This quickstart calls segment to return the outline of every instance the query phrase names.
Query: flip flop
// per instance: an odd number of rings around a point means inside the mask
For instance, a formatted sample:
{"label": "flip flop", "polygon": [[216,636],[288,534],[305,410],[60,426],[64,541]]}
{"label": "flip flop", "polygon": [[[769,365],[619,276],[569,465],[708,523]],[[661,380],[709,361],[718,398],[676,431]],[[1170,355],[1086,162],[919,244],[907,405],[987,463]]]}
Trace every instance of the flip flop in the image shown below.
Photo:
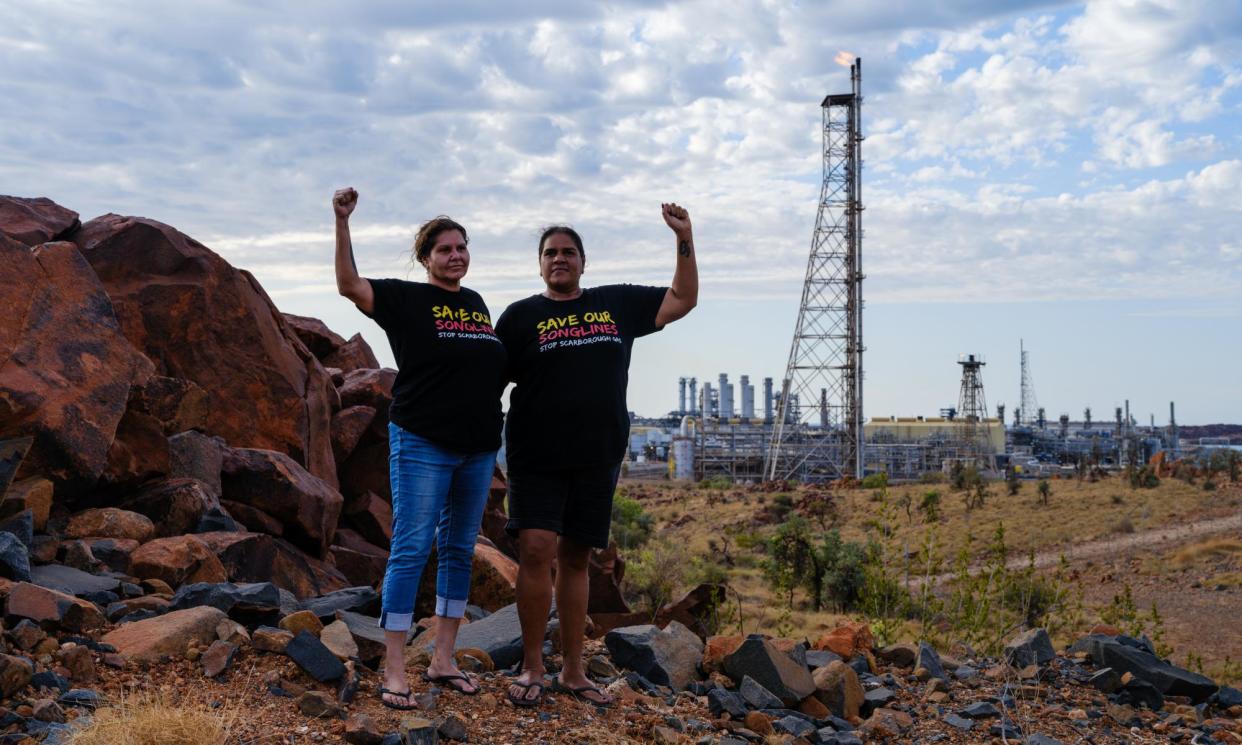
{"label": "flip flop", "polygon": [[[410,690],[403,692],[388,689],[382,686],[378,689],[381,703],[388,708],[401,711],[417,710],[418,706],[412,702],[412,691]],[[408,703],[405,705],[396,704],[384,698],[385,695],[389,695],[404,698]]]}
{"label": "flip flop", "polygon": [[[471,696],[478,694],[480,690],[478,683],[473,679],[464,674],[442,675],[432,676],[425,672],[422,675],[422,679],[427,682],[434,684],[438,684],[464,695]],[[473,690],[467,690],[451,681],[461,681],[474,687]]]}
{"label": "flip flop", "polygon": [[[600,688],[591,684],[579,687],[571,687],[563,684],[558,677],[553,679],[552,690],[559,693],[565,693],[576,699],[600,708],[610,708],[615,704],[615,700],[610,697]],[[587,692],[592,692],[608,699],[605,701],[597,700],[586,696]]]}
{"label": "flip flop", "polygon": [[[521,683],[516,681],[510,682],[510,688],[506,690],[506,697],[514,706],[530,708],[536,707],[542,704],[545,690],[545,685],[540,681],[536,680],[528,683]],[[528,697],[528,693],[533,688],[537,688],[539,694],[533,699]],[[511,687],[521,688],[523,692],[521,696],[515,696],[512,692]]]}

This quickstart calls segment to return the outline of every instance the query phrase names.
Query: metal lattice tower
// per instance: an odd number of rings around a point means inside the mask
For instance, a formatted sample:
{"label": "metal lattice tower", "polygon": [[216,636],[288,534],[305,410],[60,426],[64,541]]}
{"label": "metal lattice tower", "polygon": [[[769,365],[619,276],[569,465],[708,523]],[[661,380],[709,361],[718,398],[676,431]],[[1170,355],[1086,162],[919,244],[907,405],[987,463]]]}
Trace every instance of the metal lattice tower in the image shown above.
{"label": "metal lattice tower", "polygon": [[[765,465],[766,478],[821,482],[846,477],[861,478],[863,465],[862,386],[862,346],[861,187],[861,60],[855,59],[851,65],[851,93],[827,96],[822,103],[823,182],[798,316]],[[797,407],[796,401],[820,402],[820,406]]]}
{"label": "metal lattice tower", "polygon": [[987,422],[988,411],[985,398],[981,370],[986,363],[974,354],[960,356],[958,362],[962,367],[962,376],[958,407],[962,445],[962,454],[973,459],[978,467],[991,469],[994,464],[994,453],[991,441],[991,432]]}
{"label": "metal lattice tower", "polygon": [[1020,410],[1021,424],[1031,425],[1035,420],[1036,413],[1039,408],[1032,379],[1029,368],[1029,353],[1024,348],[1024,341],[1020,339],[1020,352],[1021,384],[1020,393],[1021,399]]}

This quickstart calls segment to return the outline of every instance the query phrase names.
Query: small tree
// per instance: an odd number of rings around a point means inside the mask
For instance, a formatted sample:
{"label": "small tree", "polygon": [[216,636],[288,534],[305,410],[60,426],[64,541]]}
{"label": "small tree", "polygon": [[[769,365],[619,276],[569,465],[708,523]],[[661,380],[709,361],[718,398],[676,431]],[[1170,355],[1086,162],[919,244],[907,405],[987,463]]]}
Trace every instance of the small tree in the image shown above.
{"label": "small tree", "polygon": [[1037,487],[1041,504],[1046,505],[1049,503],[1049,497],[1051,493],[1051,487],[1049,481],[1046,479],[1041,479],[1039,482]]}
{"label": "small tree", "polygon": [[925,492],[918,508],[923,514],[925,523],[935,523],[939,521],[940,517],[940,505],[941,497],[939,491],[933,489]]}
{"label": "small tree", "polygon": [[1018,477],[1017,469],[1011,465],[1006,471],[1006,486],[1008,494],[1011,496],[1017,495],[1021,488],[1021,482]]}

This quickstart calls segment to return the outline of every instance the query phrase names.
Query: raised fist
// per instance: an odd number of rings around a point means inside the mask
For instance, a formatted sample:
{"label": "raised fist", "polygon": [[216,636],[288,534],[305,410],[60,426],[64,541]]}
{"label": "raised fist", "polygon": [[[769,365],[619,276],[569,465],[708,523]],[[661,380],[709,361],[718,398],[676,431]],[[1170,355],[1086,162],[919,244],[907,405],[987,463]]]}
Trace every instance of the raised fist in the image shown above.
{"label": "raised fist", "polygon": [[674,203],[662,203],[662,214],[665,222],[673,231],[679,235],[685,235],[690,233],[692,228],[688,212],[686,209]]}
{"label": "raised fist", "polygon": [[343,219],[350,216],[357,204],[358,198],[358,194],[356,190],[351,187],[341,189],[337,190],[334,194],[332,201],[334,212],[337,217]]}

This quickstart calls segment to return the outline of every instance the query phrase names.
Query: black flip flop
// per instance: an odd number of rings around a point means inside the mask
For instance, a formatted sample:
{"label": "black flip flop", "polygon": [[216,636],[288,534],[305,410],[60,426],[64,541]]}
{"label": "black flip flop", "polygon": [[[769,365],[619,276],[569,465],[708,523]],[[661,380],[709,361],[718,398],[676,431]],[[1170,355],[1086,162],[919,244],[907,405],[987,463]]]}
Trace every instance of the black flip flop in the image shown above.
{"label": "black flip flop", "polygon": [[[610,708],[615,704],[615,700],[597,686],[590,684],[579,687],[570,687],[562,683],[558,677],[553,679],[552,686],[554,692],[567,694],[578,700],[600,708]],[[588,692],[593,692],[603,697],[608,697],[608,701],[601,701],[593,699],[585,695]]]}
{"label": "black flip flop", "polygon": [[[522,683],[514,681],[509,684],[510,688],[506,690],[506,697],[514,706],[530,708],[536,707],[542,704],[546,687],[543,682],[537,680],[526,683]],[[532,699],[526,696],[532,688],[538,688],[538,696]],[[521,688],[523,692],[521,696],[514,696],[511,689],[513,687]]]}
{"label": "black flip flop", "polygon": [[[422,675],[422,679],[427,682],[434,684],[438,684],[463,695],[472,696],[478,694],[480,690],[479,684],[473,679],[464,674],[444,675],[432,676],[425,672]],[[474,687],[473,690],[465,690],[451,682],[460,680]]]}
{"label": "black flip flop", "polygon": [[[382,704],[388,708],[401,711],[417,710],[418,706],[412,702],[412,690],[408,690],[403,692],[388,689],[382,686],[379,689],[379,697]],[[383,697],[389,695],[404,698],[408,703],[404,705],[393,703]]]}

